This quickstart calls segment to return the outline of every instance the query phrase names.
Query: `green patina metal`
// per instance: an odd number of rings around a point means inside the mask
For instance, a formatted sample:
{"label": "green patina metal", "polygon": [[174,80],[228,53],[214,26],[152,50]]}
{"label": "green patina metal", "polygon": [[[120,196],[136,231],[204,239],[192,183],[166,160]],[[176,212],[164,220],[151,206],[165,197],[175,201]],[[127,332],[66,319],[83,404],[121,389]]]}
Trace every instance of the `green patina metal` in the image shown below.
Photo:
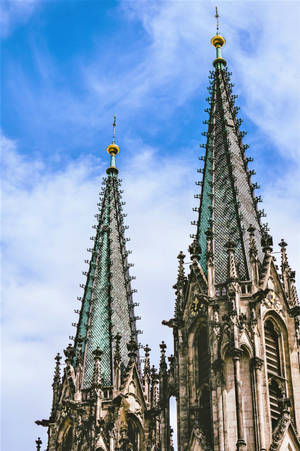
{"label": "green patina metal", "polygon": [[[206,149],[205,162],[203,174],[201,198],[198,221],[197,236],[202,252],[200,259],[203,270],[207,274],[206,255],[207,240],[205,232],[210,228],[213,233],[214,259],[215,263],[216,283],[225,283],[227,276],[227,253],[224,245],[230,237],[236,243],[235,256],[240,278],[245,280],[249,278],[249,240],[245,233],[251,224],[256,229],[255,236],[256,244],[260,258],[262,258],[261,245],[261,227],[259,213],[253,195],[253,188],[242,142],[242,134],[239,129],[240,122],[237,118],[236,108],[234,104],[234,97],[231,92],[230,75],[226,69],[226,61],[222,58],[220,46],[216,50],[217,59],[213,61],[215,69],[211,76],[212,80],[210,88],[211,94]],[[215,43],[223,37],[215,36]]]}
{"label": "green patina metal", "polygon": [[110,164],[111,167],[115,167],[115,154],[111,153]]}
{"label": "green patina metal", "polygon": [[110,274],[109,261],[110,257],[109,240],[110,199],[111,194],[107,191],[104,207],[104,213],[101,228],[101,236],[97,244],[98,253],[95,273],[89,318],[87,340],[85,354],[85,367],[84,382],[86,387],[91,383],[92,379],[94,360],[93,351],[99,346],[103,353],[101,359],[101,363],[103,382],[109,386],[111,383],[111,330],[110,318],[111,314],[110,285]]}
{"label": "green patina metal", "polygon": [[197,233],[197,238],[201,247],[202,252],[200,256],[200,262],[205,274],[207,274],[206,255],[206,237],[205,232],[211,228],[212,212],[212,163],[213,159],[212,148],[212,140],[210,136],[208,136],[206,151],[205,161],[201,199],[198,230]]}
{"label": "green patina metal", "polygon": [[82,351],[84,358],[84,374],[83,387],[87,389],[91,385],[93,373],[94,359],[93,351],[99,346],[103,353],[101,360],[102,375],[103,383],[108,386],[112,384],[112,362],[114,350],[114,343],[113,338],[116,333],[121,333],[120,345],[121,365],[124,369],[128,362],[127,345],[132,336],[136,337],[136,329],[130,281],[125,243],[122,207],[120,200],[121,195],[119,189],[120,182],[117,175],[118,171],[115,165],[115,150],[110,155],[110,166],[107,170],[108,177],[104,180],[105,186],[100,216],[98,215],[98,222],[97,231],[84,293],[75,342],[75,365],[78,352],[79,337],[83,338]]}

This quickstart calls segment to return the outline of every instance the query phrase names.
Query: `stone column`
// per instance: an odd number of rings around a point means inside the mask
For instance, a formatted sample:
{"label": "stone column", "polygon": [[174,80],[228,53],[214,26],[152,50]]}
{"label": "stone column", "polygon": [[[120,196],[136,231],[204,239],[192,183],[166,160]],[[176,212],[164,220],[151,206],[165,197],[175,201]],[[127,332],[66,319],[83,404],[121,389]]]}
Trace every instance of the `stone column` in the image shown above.
{"label": "stone column", "polygon": [[180,440],[178,443],[178,450],[181,451],[187,449],[188,443],[188,392],[187,388],[188,374],[187,362],[188,358],[188,351],[183,335],[182,331],[180,329],[179,334],[178,347],[178,385],[179,389],[178,400],[178,413],[177,418],[178,426],[178,437]]}
{"label": "stone column", "polygon": [[256,403],[257,415],[257,426],[258,430],[259,450],[262,451],[266,451],[265,436],[264,425],[264,421],[262,392],[262,376],[261,371],[263,363],[263,360],[258,357],[254,357],[251,362],[252,368],[255,384]]}
{"label": "stone column", "polygon": [[236,445],[238,450],[246,450],[246,443],[244,437],[244,426],[243,415],[242,400],[242,396],[240,388],[240,363],[241,349],[233,349],[233,355],[234,377],[235,392],[236,406],[237,431],[238,440]]}

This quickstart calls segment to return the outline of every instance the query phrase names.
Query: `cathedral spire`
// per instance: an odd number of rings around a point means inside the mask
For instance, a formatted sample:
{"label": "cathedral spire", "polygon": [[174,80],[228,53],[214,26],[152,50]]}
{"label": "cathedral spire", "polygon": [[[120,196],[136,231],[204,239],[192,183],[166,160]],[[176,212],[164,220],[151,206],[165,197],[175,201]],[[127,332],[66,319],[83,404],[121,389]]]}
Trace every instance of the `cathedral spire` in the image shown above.
{"label": "cathedral spire", "polygon": [[[257,205],[262,200],[260,196],[256,197],[253,192],[259,185],[252,183],[251,176],[255,174],[254,170],[248,168],[248,164],[254,160],[246,156],[245,151],[249,146],[243,144],[243,138],[246,133],[240,130],[241,120],[237,115],[239,109],[235,104],[236,95],[232,93],[233,84],[229,81],[231,75],[226,68],[226,62],[222,55],[221,50],[225,43],[225,38],[219,34],[219,26],[217,21],[217,33],[211,40],[212,45],[216,48],[216,58],[213,62],[214,70],[210,72],[209,98],[207,100],[210,107],[204,111],[209,112],[209,119],[203,122],[208,125],[208,131],[202,133],[206,138],[206,143],[200,146],[205,148],[205,156],[199,157],[204,163],[204,167],[198,170],[203,176],[202,181],[196,182],[203,187],[200,197],[200,207],[195,209],[199,211],[196,238],[201,247],[200,264],[207,276],[207,237],[206,232],[210,230],[213,238],[211,246],[214,251],[215,279],[215,284],[224,283],[227,276],[225,268],[227,262],[225,244],[229,237],[234,242],[236,265],[238,276],[243,280],[249,280],[250,274],[250,245],[249,238],[246,232],[251,223],[255,231],[252,237],[251,245],[256,246],[259,260],[263,257],[260,244],[262,231],[261,217],[265,216],[263,210],[258,210]],[[218,22],[219,15],[216,10],[216,17]]]}
{"label": "cathedral spire", "polygon": [[[82,341],[83,370],[83,388],[89,388],[92,383],[94,363],[94,352],[99,345],[102,352],[101,363],[102,381],[103,385],[111,385],[113,381],[114,360],[115,350],[120,356],[120,367],[123,372],[128,363],[127,344],[132,339],[137,340],[136,320],[132,295],[136,290],[131,289],[131,281],[134,277],[129,276],[129,264],[127,258],[130,252],[126,248],[126,242],[130,240],[124,236],[127,228],[123,222],[125,215],[122,208],[125,203],[121,201],[122,193],[120,186],[121,182],[118,178],[118,170],[116,166],[116,156],[120,153],[120,148],[115,142],[116,117],[114,117],[112,142],[106,149],[110,156],[110,165],[107,170],[107,176],[102,182],[103,187],[100,193],[99,212],[96,216],[97,225],[93,226],[97,234],[90,239],[94,242],[93,248],[87,250],[91,253],[91,260],[85,262],[89,263],[89,271],[82,273],[87,276],[86,283],[81,285],[84,290],[81,307],[75,342],[76,355],[75,360],[79,358],[80,347],[78,342]],[[112,339],[121,332],[119,341]]]}

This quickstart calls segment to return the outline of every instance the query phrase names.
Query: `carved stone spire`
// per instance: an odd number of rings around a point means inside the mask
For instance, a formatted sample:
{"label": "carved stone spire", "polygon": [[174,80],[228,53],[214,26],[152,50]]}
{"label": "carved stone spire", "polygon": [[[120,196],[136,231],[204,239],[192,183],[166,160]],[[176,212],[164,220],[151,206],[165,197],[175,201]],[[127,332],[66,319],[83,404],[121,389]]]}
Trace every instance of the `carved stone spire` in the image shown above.
{"label": "carved stone spire", "polygon": [[151,349],[147,344],[144,348],[145,355],[144,360],[144,370],[143,379],[144,391],[145,397],[147,402],[150,402],[151,378],[150,359],[150,353]]}
{"label": "carved stone spire", "polygon": [[228,260],[228,279],[231,280],[237,280],[238,278],[238,274],[236,266],[235,257],[235,243],[230,238],[225,245],[226,250],[227,248]]}
{"label": "carved stone spire", "polygon": [[150,348],[147,343],[146,346],[144,348],[145,355],[144,360],[144,375],[146,374],[150,374],[150,354],[151,348]]}
{"label": "carved stone spire", "polygon": [[183,283],[185,279],[184,262],[185,256],[183,252],[181,250],[178,256],[177,255],[178,263],[178,268],[177,283]]}
{"label": "carved stone spire", "polygon": [[293,307],[299,304],[298,296],[295,284],[295,271],[292,271],[289,265],[288,261],[286,248],[287,244],[282,238],[279,244],[281,251],[281,271],[283,286],[284,290],[289,302],[291,307]]}
{"label": "carved stone spire", "polygon": [[215,269],[214,262],[213,241],[213,234],[211,229],[208,229],[205,233],[207,242],[206,253],[206,258],[207,278],[208,290],[208,294],[210,297],[214,297],[215,293]]}
{"label": "carved stone spire", "polygon": [[114,365],[114,378],[113,376],[114,388],[115,392],[119,390],[121,386],[121,357],[120,348],[121,334],[117,333],[115,337],[114,336],[115,342]]}
{"label": "carved stone spire", "polygon": [[247,231],[248,231],[249,235],[249,250],[250,272],[250,278],[252,282],[252,290],[254,293],[259,282],[259,268],[258,253],[255,238],[255,229],[250,223],[250,225]]}
{"label": "carved stone spire", "polygon": [[281,239],[279,245],[281,249],[281,271],[284,288],[287,295],[289,296],[288,281],[289,272],[290,268],[288,263],[287,254],[286,250],[287,244],[284,240],[285,239]]}
{"label": "carved stone spire", "polygon": [[151,369],[151,391],[150,404],[152,409],[157,408],[158,404],[158,397],[159,399],[158,393],[158,389],[159,379],[157,371],[154,365],[153,365]]}
{"label": "carved stone spire", "polygon": [[230,80],[230,74],[226,68],[226,62],[221,53],[221,49],[225,44],[225,39],[217,33],[210,41],[216,49],[216,58],[213,63],[215,69],[210,75],[209,97],[208,120],[203,122],[209,127],[203,134],[206,138],[206,143],[200,146],[205,148],[205,156],[199,157],[204,163],[204,167],[198,170],[203,176],[199,183],[202,187],[200,198],[200,207],[195,209],[199,212],[198,216],[196,237],[202,249],[200,263],[207,277],[207,239],[206,230],[211,229],[213,236],[215,275],[216,284],[224,283],[227,277],[226,270],[227,259],[225,245],[229,235],[235,243],[235,258],[241,280],[248,280],[250,271],[249,250],[249,242],[246,231],[251,223],[255,229],[254,239],[257,247],[259,260],[263,258],[260,245],[261,231],[261,219],[264,215],[263,210],[258,210],[257,205],[261,198],[254,195],[254,190],[259,186],[251,182],[251,176],[255,175],[255,171],[248,168],[248,163],[252,162],[252,158],[246,156],[245,151],[249,146],[243,144],[243,138],[246,132],[239,130],[242,120],[238,118],[238,108],[235,104],[236,95],[232,93],[232,84]]}
{"label": "carved stone spire", "polygon": [[166,357],[166,350],[167,346],[163,340],[160,345],[161,356],[160,359],[160,374],[165,374],[167,370]]}
{"label": "carved stone spire", "polygon": [[[136,320],[140,318],[134,315],[134,305],[132,296],[135,291],[131,287],[131,280],[135,278],[129,275],[130,265],[127,259],[130,252],[126,249],[125,231],[128,227],[124,225],[123,220],[125,216],[123,212],[122,192],[120,188],[121,181],[118,177],[118,170],[116,166],[116,158],[120,151],[119,147],[114,141],[107,148],[110,158],[110,165],[107,171],[107,176],[103,181],[103,187],[100,193],[99,212],[96,216],[97,223],[94,227],[96,234],[91,239],[94,243],[93,248],[87,250],[91,252],[91,258],[88,271],[83,273],[87,278],[86,283],[81,285],[84,290],[75,341],[76,356],[74,360],[75,365],[79,357],[80,337],[83,338],[82,346],[83,364],[83,388],[89,388],[92,382],[94,357],[93,352],[98,344],[103,352],[102,359],[103,385],[112,386],[114,346],[113,335],[119,330],[123,331],[119,343],[119,352],[122,366],[126,367],[128,362],[127,345],[133,335],[137,342]],[[113,127],[115,130],[115,119]]]}
{"label": "carved stone spire", "polygon": [[42,450],[41,449],[42,442],[39,436],[38,439],[36,441],[36,450],[38,451]]}
{"label": "carved stone spire", "polygon": [[60,361],[62,357],[58,352],[55,358],[56,363],[55,365],[54,376],[52,385],[53,391],[53,395],[52,408],[50,418],[54,419],[55,415],[57,406],[59,398],[59,393],[61,381],[60,368]]}
{"label": "carved stone spire", "polygon": [[178,271],[176,284],[174,286],[176,296],[175,309],[175,317],[180,317],[182,313],[183,301],[183,290],[185,283],[186,280],[184,268],[184,260],[185,256],[181,250],[178,256],[177,255],[178,263]]}
{"label": "carved stone spire", "polygon": [[191,259],[194,260],[199,261],[201,252],[201,247],[197,239],[195,238],[189,247],[189,252],[191,255]]}
{"label": "carved stone spire", "polygon": [[266,289],[270,274],[271,267],[271,263],[273,259],[272,255],[273,245],[273,241],[272,236],[265,232],[262,237],[261,242],[261,244],[264,255],[260,276],[260,286],[262,289]]}
{"label": "carved stone spire", "polygon": [[133,336],[131,338],[127,345],[129,360],[131,363],[135,362],[137,357],[138,346],[136,341]]}
{"label": "carved stone spire", "polygon": [[101,357],[103,353],[99,346],[93,351],[94,359],[93,378],[92,382],[92,386],[96,388],[101,388],[102,384],[101,365]]}
{"label": "carved stone spire", "polygon": [[66,357],[65,361],[67,365],[72,365],[73,363],[73,359],[75,354],[75,350],[73,346],[69,342],[69,344],[65,350],[64,351],[65,357]]}

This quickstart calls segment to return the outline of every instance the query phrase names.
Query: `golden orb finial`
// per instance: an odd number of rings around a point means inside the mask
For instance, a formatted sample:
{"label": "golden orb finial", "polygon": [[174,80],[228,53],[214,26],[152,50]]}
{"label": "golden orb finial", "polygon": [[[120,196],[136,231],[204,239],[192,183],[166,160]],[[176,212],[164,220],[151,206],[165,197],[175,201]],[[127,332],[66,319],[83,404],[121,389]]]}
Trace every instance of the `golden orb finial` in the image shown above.
{"label": "golden orb finial", "polygon": [[120,151],[119,146],[114,143],[110,144],[106,149],[107,151],[110,155],[112,154],[117,155]]}
{"label": "golden orb finial", "polygon": [[226,42],[225,38],[220,35],[215,35],[211,40],[211,44],[216,48],[221,48]]}

